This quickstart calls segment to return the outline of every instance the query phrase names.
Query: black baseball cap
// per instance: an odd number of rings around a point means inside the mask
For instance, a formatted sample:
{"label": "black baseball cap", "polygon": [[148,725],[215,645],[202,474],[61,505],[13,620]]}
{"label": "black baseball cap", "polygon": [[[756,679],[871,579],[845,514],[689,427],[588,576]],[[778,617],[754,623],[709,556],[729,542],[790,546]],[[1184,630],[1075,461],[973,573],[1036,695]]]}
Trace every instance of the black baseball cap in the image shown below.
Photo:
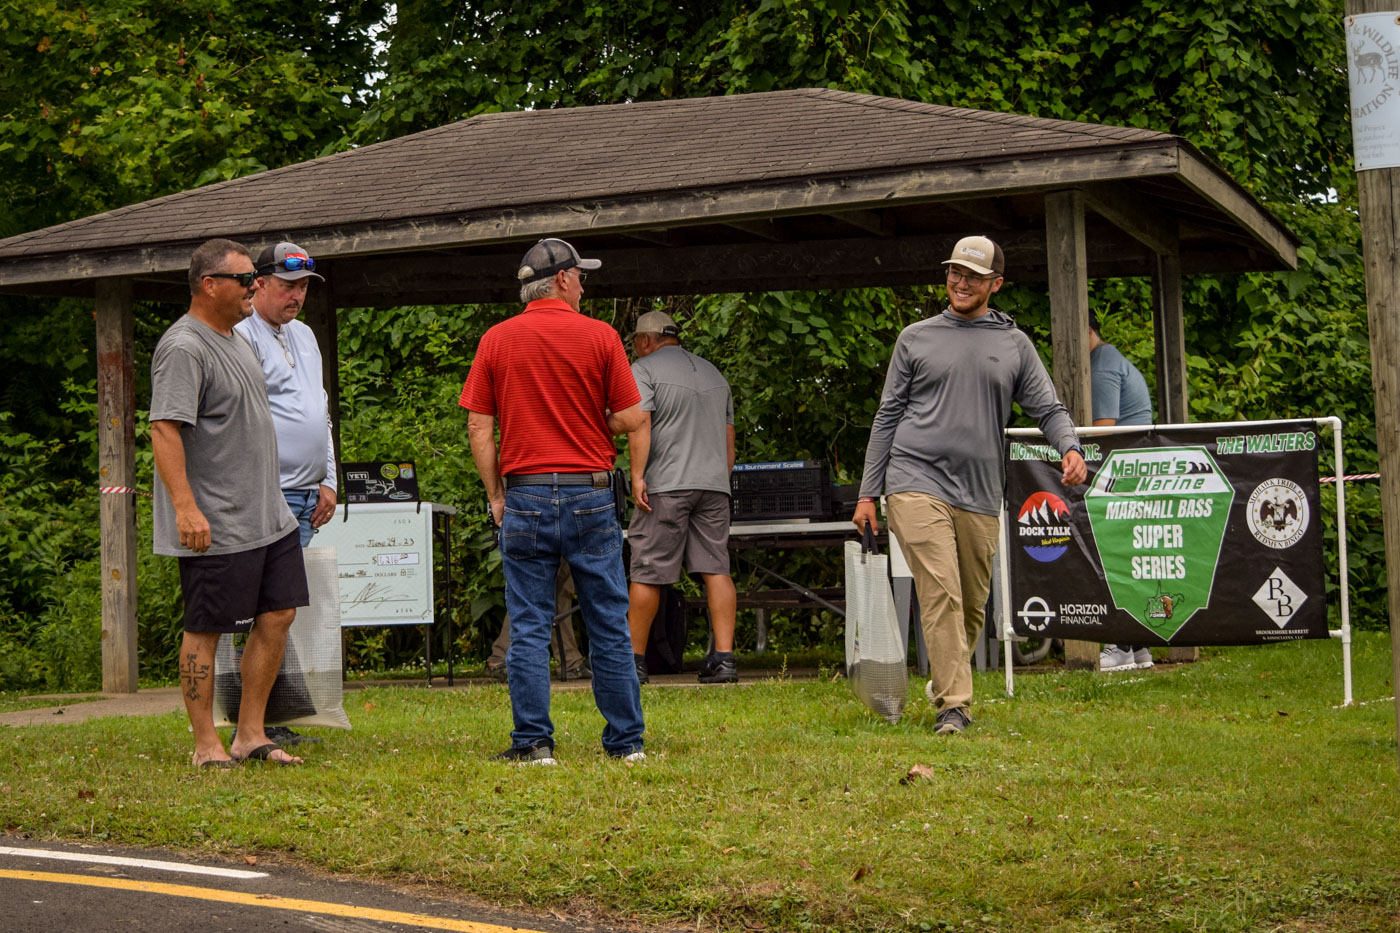
{"label": "black baseball cap", "polygon": [[527,251],[521,262],[517,276],[522,284],[528,284],[552,277],[559,272],[576,267],[585,270],[595,270],[601,268],[601,261],[596,259],[582,259],[571,244],[561,239],[547,238],[539,241]]}

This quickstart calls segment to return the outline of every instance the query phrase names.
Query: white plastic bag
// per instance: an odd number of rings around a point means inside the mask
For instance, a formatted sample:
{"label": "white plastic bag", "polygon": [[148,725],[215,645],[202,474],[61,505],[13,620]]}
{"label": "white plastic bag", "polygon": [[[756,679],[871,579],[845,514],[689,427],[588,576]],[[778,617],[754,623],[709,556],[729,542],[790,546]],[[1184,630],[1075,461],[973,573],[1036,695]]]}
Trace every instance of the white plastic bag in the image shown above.
{"label": "white plastic bag", "polygon": [[[337,553],[333,546],[302,549],[310,597],[310,606],[299,608],[289,632],[281,669],[269,695],[265,718],[265,725],[318,726],[346,729],[352,728],[343,708],[340,610]],[[242,649],[234,646],[234,635],[222,635],[216,649],[213,715],[216,726],[237,725],[242,687],[240,668]]]}
{"label": "white plastic bag", "polygon": [[867,530],[866,543],[847,541],[844,550],[846,603],[846,659],[847,673],[855,695],[880,716],[892,724],[900,720],[906,702],[908,687],[906,652],[898,627],[898,619],[888,573],[888,557],[875,552],[873,541]]}

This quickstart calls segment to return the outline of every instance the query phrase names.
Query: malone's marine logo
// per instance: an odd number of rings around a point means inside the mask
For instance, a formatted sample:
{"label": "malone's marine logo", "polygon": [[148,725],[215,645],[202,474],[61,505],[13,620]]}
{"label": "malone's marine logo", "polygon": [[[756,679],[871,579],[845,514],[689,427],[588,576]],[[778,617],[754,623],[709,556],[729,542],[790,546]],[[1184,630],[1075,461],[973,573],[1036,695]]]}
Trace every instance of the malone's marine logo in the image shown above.
{"label": "malone's marine logo", "polygon": [[1284,478],[1273,478],[1260,483],[1252,492],[1246,507],[1246,522],[1251,532],[1260,543],[1270,548],[1279,549],[1291,547],[1301,539],[1308,528],[1310,515],[1306,495],[1298,484]]}
{"label": "malone's marine logo", "polygon": [[1027,554],[1038,562],[1051,562],[1062,556],[1067,550],[1071,539],[1070,509],[1062,499],[1050,492],[1038,491],[1025,500],[1018,513],[1018,537],[1022,547]]}

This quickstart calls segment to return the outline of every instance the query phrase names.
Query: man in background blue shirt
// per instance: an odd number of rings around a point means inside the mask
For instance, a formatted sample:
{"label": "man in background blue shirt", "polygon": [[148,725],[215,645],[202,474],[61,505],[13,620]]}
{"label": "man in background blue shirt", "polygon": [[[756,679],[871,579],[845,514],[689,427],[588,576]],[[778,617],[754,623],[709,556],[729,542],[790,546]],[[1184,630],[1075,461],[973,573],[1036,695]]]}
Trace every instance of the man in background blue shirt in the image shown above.
{"label": "man in background blue shirt", "polygon": [[[1097,314],[1090,312],[1090,352],[1093,426],[1153,424],[1151,397],[1144,376],[1115,346],[1102,340]],[[1142,646],[1120,645],[1104,645],[1100,653],[1099,670],[1105,672],[1152,668],[1153,664],[1150,650]]]}

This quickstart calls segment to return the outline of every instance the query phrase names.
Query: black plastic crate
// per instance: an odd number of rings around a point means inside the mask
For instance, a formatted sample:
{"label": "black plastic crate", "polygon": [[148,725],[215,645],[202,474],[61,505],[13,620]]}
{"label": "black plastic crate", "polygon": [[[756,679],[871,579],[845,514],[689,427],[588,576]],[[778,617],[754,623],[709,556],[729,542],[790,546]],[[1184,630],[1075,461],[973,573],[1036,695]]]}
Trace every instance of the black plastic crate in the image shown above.
{"label": "black plastic crate", "polygon": [[826,464],[819,461],[787,461],[768,463],[736,464],[731,475],[731,509],[733,521],[746,521],[791,518],[825,519],[831,509],[831,488]]}

